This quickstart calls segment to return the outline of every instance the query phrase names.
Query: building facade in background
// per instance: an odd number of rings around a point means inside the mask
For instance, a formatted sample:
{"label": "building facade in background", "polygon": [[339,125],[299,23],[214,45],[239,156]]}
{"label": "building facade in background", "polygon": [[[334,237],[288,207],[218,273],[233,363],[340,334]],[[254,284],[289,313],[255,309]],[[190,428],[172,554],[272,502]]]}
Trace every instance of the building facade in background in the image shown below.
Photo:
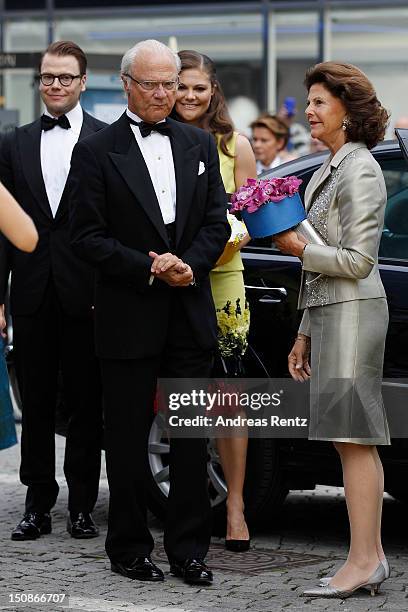
{"label": "building facade in background", "polygon": [[238,128],[244,130],[252,119],[262,110],[276,111],[287,95],[296,97],[298,106],[298,120],[302,122],[305,102],[303,79],[306,68],[320,60],[338,60],[355,63],[365,71],[376,87],[379,98],[392,114],[391,126],[399,116],[408,114],[408,1],[346,0],[266,0],[187,2],[180,0],[173,4],[158,0],[0,0],[1,33],[0,92],[4,109],[18,111],[18,124],[27,123],[41,112],[40,100],[32,79],[37,72],[38,55],[51,40],[72,39],[89,55],[88,91],[83,96],[84,107],[101,119],[111,121],[119,115],[125,106],[119,75],[120,60],[124,51],[142,39],[155,38],[177,50],[191,48],[207,54],[216,61],[220,78]]}

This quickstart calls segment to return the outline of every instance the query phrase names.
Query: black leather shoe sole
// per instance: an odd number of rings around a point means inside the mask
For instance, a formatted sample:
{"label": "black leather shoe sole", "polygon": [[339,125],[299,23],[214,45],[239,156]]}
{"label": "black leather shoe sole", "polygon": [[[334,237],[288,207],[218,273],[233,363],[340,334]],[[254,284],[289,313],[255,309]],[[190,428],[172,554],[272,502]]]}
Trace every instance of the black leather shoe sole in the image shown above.
{"label": "black leather shoe sole", "polygon": [[202,576],[195,576],[195,577],[187,575],[183,568],[178,566],[170,565],[170,573],[174,576],[183,578],[186,583],[194,585],[195,584],[211,585],[213,582],[213,578]]}
{"label": "black leather shoe sole", "polygon": [[77,539],[89,539],[94,538],[99,536],[99,530],[96,530],[96,531],[92,533],[87,533],[85,532],[81,533],[74,530],[68,526],[67,525],[67,530],[71,537]]}
{"label": "black leather shoe sole", "polygon": [[111,572],[117,573],[133,580],[147,581],[151,582],[155,582],[164,581],[164,575],[153,575],[148,572],[128,571],[126,569],[119,566],[111,562]]}

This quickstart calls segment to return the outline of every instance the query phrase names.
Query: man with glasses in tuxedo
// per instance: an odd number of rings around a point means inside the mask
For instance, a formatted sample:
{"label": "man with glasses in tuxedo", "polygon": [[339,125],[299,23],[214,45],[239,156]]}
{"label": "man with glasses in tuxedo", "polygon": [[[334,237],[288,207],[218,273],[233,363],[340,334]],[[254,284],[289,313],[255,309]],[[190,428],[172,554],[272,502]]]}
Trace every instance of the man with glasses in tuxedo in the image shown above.
{"label": "man with glasses in tuxedo", "polygon": [[[214,137],[205,131],[167,118],[175,102],[180,64],[179,57],[159,41],[141,41],[127,52],[122,59],[121,74],[128,101],[126,112],[111,126],[77,144],[72,157],[72,241],[77,253],[97,268],[95,303],[97,353],[101,360],[107,469],[110,492],[109,520],[106,547],[113,571],[134,580],[163,581],[164,574],[151,560],[153,541],[146,520],[146,490],[149,477],[147,443],[158,376],[191,378],[210,377],[217,339],[215,310],[210,288],[209,274],[223,250],[230,232],[226,217],[227,199],[220,176],[217,150]],[[211,536],[211,516],[207,482],[207,451],[205,438],[172,438],[170,445],[170,490],[164,542],[172,573],[193,584],[210,584],[214,577],[204,561]]]}
{"label": "man with glasses in tuxedo", "polygon": [[59,41],[50,45],[41,58],[38,77],[40,95],[45,106],[44,114],[31,124],[20,127],[3,138],[0,151],[0,179],[34,221],[39,233],[39,241],[34,253],[24,254],[3,239],[0,256],[0,301],[4,301],[9,273],[11,277],[10,307],[13,320],[13,336],[15,363],[22,404],[22,425],[20,477],[27,490],[24,516],[12,533],[12,540],[32,540],[51,532],[51,510],[56,501],[59,488],[55,478],[55,415],[61,387],[64,413],[68,415],[64,469],[69,491],[67,529],[73,538],[91,538],[99,534],[91,515],[98,494],[101,454],[102,416],[100,375],[94,349],[93,319],[94,269],[75,255],[69,241],[70,159],[76,142],[106,126],[82,110],[79,99],[86,86],[86,57],[81,49],[72,41]]}

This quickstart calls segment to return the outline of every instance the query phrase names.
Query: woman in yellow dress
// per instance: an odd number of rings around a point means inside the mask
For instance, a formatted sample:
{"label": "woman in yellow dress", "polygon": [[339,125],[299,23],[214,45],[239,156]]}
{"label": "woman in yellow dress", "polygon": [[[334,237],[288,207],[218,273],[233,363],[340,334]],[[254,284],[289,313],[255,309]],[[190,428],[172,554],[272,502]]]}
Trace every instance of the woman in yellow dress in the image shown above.
{"label": "woman in yellow dress", "polygon": [[[216,140],[220,159],[220,169],[226,192],[230,194],[243,185],[248,177],[256,178],[256,162],[251,146],[246,137],[234,131],[222,90],[216,76],[216,70],[211,58],[192,50],[179,51],[181,62],[180,83],[174,113],[175,118],[208,131],[213,134]],[[227,249],[210,275],[212,291],[217,314],[219,355],[222,362],[224,376],[239,376],[242,372],[242,358],[246,350],[249,327],[249,311],[246,299],[242,272],[243,266],[239,249],[250,240],[246,233],[240,241],[231,259]],[[248,529],[244,515],[243,492],[247,447],[247,437],[217,438],[218,450],[227,485],[227,517],[226,548],[237,552],[248,550],[250,542]]]}

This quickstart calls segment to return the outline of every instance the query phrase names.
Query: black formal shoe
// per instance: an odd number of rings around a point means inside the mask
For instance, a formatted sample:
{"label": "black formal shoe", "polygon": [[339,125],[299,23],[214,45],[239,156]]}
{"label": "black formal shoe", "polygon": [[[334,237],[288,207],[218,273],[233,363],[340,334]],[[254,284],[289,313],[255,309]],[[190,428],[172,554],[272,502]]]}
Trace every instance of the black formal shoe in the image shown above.
{"label": "black formal shoe", "polygon": [[202,559],[188,559],[182,564],[175,562],[170,562],[170,573],[178,577],[183,577],[184,581],[189,584],[205,584],[210,585],[213,581],[213,575],[211,570],[206,565]]}
{"label": "black formal shoe", "polygon": [[111,562],[111,570],[131,579],[135,579],[145,581],[150,581],[155,582],[164,580],[164,575],[161,569],[155,565],[149,557],[136,557],[134,561],[128,566],[115,562]]}
{"label": "black formal shoe", "polygon": [[245,552],[249,550],[250,548],[250,539],[238,540],[233,539],[227,540],[226,538],[225,542],[225,546],[226,550],[234,552]]}
{"label": "black formal shoe", "polygon": [[99,534],[99,529],[95,524],[92,518],[91,514],[85,513],[79,512],[81,513],[69,513],[67,520],[67,530],[73,538],[80,539],[87,539],[97,537]]}
{"label": "black formal shoe", "polygon": [[49,513],[28,512],[12,532],[11,539],[16,541],[33,540],[37,539],[42,535],[51,533],[51,518]]}

